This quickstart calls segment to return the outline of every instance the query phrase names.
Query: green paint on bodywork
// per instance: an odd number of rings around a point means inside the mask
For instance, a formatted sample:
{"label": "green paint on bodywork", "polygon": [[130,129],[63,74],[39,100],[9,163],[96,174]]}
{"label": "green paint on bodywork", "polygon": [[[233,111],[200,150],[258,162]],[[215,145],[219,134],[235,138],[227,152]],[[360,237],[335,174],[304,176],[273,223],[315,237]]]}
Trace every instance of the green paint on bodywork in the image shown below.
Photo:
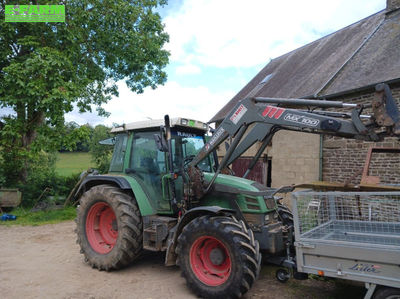
{"label": "green paint on bodywork", "polygon": [[120,176],[123,178],[127,180],[131,187],[134,194],[140,210],[141,215],[144,216],[152,215],[156,214],[156,210],[151,204],[152,201],[148,198],[142,187],[136,180],[136,179],[130,176]]}
{"label": "green paint on bodywork", "polygon": [[[169,215],[173,214],[173,211],[168,206],[168,209],[157,208],[157,202],[163,199],[153,200],[150,199],[143,188],[134,177],[121,174],[121,177],[127,180],[131,187],[136,199],[142,216],[146,216],[158,214]],[[235,199],[243,213],[252,213],[263,214],[273,211],[268,209],[262,196],[254,196],[239,194],[230,196],[235,196]],[[247,191],[261,191],[254,186],[253,187],[254,181],[249,180],[233,176],[220,174],[214,183],[236,188],[237,189]],[[210,193],[200,200],[200,206],[219,206],[223,208],[232,209],[232,207],[228,198],[219,194]],[[210,181],[214,173],[204,173],[204,178],[206,182]]]}
{"label": "green paint on bodywork", "polygon": [[[242,212],[247,213],[256,213],[261,214],[266,213],[272,211],[268,209],[262,196],[253,196],[238,194],[235,196],[238,204]],[[227,175],[219,174],[216,179],[215,183],[236,188],[237,189],[247,191],[261,191],[252,185],[256,182],[238,177]],[[229,201],[226,197],[222,197],[211,193],[210,195],[206,195],[201,201],[201,205],[207,206],[214,205],[226,208],[232,208]],[[204,178],[207,182],[211,180],[213,173],[204,173]]]}

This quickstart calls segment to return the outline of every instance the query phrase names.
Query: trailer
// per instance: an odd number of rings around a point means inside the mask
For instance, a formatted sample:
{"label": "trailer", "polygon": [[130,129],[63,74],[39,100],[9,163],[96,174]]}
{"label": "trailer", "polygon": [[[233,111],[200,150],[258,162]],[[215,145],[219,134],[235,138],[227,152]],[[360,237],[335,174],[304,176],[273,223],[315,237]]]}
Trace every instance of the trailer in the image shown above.
{"label": "trailer", "polygon": [[8,189],[3,188],[5,189],[0,188],[0,213],[4,212],[3,211],[2,208],[10,208],[17,207],[21,202],[22,195],[21,192],[17,189],[12,189],[8,188]]}
{"label": "trailer", "polygon": [[[364,298],[387,298],[396,299],[400,298],[400,192],[318,192],[306,190],[292,193],[292,205],[294,224],[297,271],[310,274],[357,281],[365,283],[367,290]],[[279,280],[279,273],[284,280],[284,272],[279,272],[277,276]]]}

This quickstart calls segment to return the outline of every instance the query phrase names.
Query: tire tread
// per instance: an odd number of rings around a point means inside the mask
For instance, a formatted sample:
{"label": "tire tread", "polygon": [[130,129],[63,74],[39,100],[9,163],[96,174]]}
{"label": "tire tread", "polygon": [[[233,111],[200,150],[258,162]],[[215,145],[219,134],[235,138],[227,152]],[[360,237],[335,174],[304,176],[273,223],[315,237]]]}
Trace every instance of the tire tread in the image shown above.
{"label": "tire tread", "polygon": [[[77,242],[80,246],[80,253],[84,255],[85,261],[93,268],[109,271],[122,268],[133,262],[140,254],[142,250],[142,228],[143,224],[141,218],[140,211],[135,199],[129,195],[122,192],[119,188],[108,185],[98,185],[85,192],[81,198],[77,216],[75,220],[77,226],[76,230],[77,234]],[[99,254],[92,249],[86,237],[85,218],[88,211],[94,202],[98,202],[98,198],[107,203],[112,207],[118,220],[118,237],[117,242],[112,251],[106,254]]]}
{"label": "tire tread", "polygon": [[[177,264],[182,268],[182,275],[186,280],[188,286],[199,296],[206,298],[238,298],[248,291],[254,283],[260,272],[261,258],[258,241],[255,240],[252,230],[247,228],[243,221],[238,221],[235,217],[206,215],[194,219],[183,228],[182,232],[178,238],[178,242],[176,250],[177,258]],[[196,278],[192,272],[188,256],[193,239],[193,235],[200,232],[206,235],[210,232],[216,234],[220,234],[225,242],[229,241],[230,247],[237,251],[236,255],[239,257],[241,270],[240,273],[228,280],[230,282],[217,287],[211,287],[204,284]]]}

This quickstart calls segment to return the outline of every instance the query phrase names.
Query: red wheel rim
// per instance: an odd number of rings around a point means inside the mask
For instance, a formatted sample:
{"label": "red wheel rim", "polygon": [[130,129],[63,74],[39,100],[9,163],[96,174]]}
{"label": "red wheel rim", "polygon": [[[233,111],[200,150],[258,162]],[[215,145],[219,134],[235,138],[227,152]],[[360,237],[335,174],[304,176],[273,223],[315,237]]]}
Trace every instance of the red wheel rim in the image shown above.
{"label": "red wheel rim", "polygon": [[101,254],[106,254],[110,252],[113,248],[117,241],[118,233],[117,222],[115,214],[112,208],[107,203],[103,202],[98,202],[93,205],[90,209],[87,215],[86,220],[86,232],[87,238],[93,250]]}
{"label": "red wheel rim", "polygon": [[198,279],[205,284],[209,286],[217,286],[221,285],[227,281],[231,272],[231,261],[229,253],[226,247],[222,242],[215,238],[210,236],[202,236],[195,241],[190,250],[190,262],[192,270]]}

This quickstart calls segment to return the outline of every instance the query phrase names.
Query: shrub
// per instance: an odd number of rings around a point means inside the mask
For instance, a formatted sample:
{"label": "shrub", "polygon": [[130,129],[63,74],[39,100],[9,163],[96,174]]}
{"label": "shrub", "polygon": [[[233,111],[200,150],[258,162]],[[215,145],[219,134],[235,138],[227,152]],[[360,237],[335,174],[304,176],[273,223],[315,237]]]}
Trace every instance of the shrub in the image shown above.
{"label": "shrub", "polygon": [[28,178],[26,184],[17,184],[16,186],[22,193],[22,206],[26,207],[30,207],[36,203],[41,195],[42,195],[41,201],[49,196],[66,198],[79,179],[80,172],[66,177],[55,174],[55,163],[56,157],[55,153],[50,153],[40,152],[30,164],[28,171]]}
{"label": "shrub", "polygon": [[6,177],[4,173],[3,174],[3,170],[4,169],[0,168],[0,187],[4,186],[6,181]]}

